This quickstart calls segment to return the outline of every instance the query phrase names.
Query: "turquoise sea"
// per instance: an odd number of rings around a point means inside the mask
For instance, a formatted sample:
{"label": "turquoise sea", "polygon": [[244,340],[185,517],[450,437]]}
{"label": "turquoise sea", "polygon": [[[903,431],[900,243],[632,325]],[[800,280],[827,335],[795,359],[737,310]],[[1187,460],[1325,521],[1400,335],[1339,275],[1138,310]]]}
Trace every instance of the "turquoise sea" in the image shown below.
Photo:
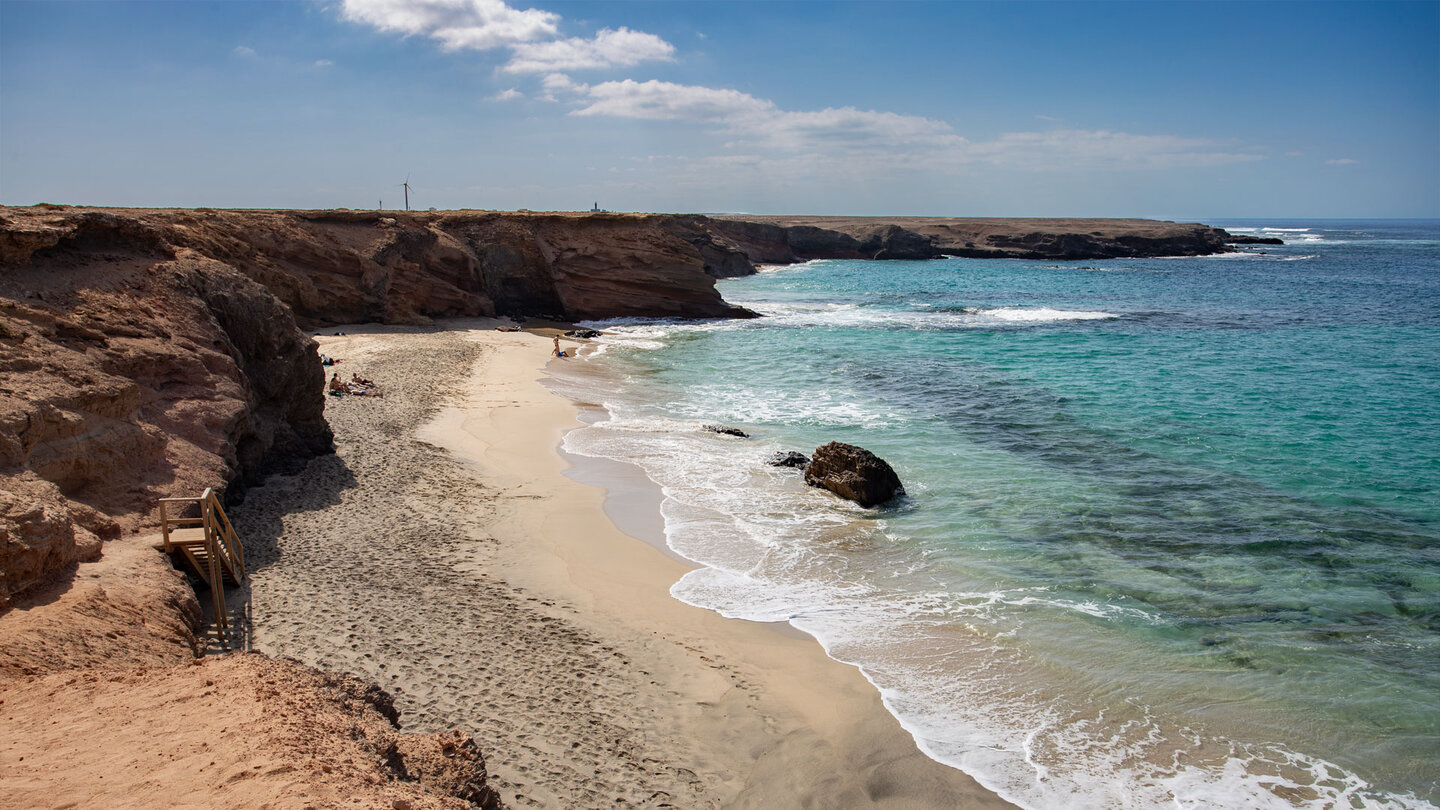
{"label": "turquoise sea", "polygon": [[[922,262],[814,261],[719,283],[724,297],[766,315],[752,322],[602,322],[601,350],[555,371],[557,390],[603,406],[608,417],[566,436],[568,452],[632,461],[663,488],[667,543],[699,566],[673,586],[675,598],[732,616],[788,623],[814,636],[834,658],[859,666],[923,749],[1026,808],[1215,807],[1434,807],[1440,800],[1440,221],[1265,221],[1211,223],[1287,241],[1221,257],[1074,262],[946,259]],[[909,495],[885,508],[866,511],[803,485],[799,472],[765,465],[775,450],[810,450],[832,439],[866,446],[896,467]],[[705,422],[744,428],[748,441],[702,431]]]}

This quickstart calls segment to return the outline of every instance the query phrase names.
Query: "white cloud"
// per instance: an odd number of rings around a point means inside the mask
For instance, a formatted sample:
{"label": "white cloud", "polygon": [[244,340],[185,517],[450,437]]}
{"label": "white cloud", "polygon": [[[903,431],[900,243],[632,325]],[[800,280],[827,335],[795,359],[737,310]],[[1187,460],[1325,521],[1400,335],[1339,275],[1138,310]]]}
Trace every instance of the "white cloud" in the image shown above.
{"label": "white cloud", "polygon": [[251,47],[243,45],[239,45],[233,49],[233,53],[238,56],[247,57],[252,57],[256,56],[256,51]]}
{"label": "white cloud", "polygon": [[342,0],[343,15],[346,19],[371,25],[382,31],[426,36],[439,41],[446,50],[485,50],[529,42],[555,36],[560,15],[535,9],[520,10],[512,8],[501,0]]}
{"label": "white cloud", "polygon": [[953,169],[968,165],[991,165],[1024,170],[1152,169],[1213,166],[1262,160],[1263,155],[1235,150],[1205,139],[1072,129],[1009,133],[988,141],[974,143],[957,134],[949,123],[925,117],[844,107],[809,111],[785,111],[770,101],[736,90],[627,79],[592,85],[570,85],[564,88],[582,97],[581,105],[572,115],[694,122],[730,139],[726,146],[731,149],[747,148],[814,159],[863,157],[872,163],[893,167]]}
{"label": "white cloud", "polygon": [[1349,158],[1339,158],[1335,159],[1330,159],[1325,162],[1329,165],[1353,165],[1358,163],[1359,161]]}
{"label": "white cloud", "polygon": [[328,59],[319,59],[314,62],[313,65],[318,68],[322,68],[329,67],[333,66],[334,62]]}
{"label": "white cloud", "polygon": [[772,102],[759,99],[737,90],[717,89],[650,80],[642,83],[627,79],[580,88],[589,98],[589,105],[571,113],[580,116],[604,116],[661,120],[685,120],[709,123],[725,123],[736,125],[770,116],[778,112]]}
{"label": "white cloud", "polygon": [[603,28],[591,39],[574,38],[517,44],[513,46],[514,57],[501,69],[514,73],[543,73],[636,65],[645,61],[669,61],[673,59],[675,47],[656,35],[621,27],[617,30]]}
{"label": "white cloud", "polygon": [[[673,60],[676,48],[659,36],[625,27],[600,29],[592,38],[556,38],[561,17],[556,13],[534,9],[517,10],[502,0],[341,0],[342,16],[351,21],[370,25],[381,31],[429,37],[440,42],[446,51],[509,48],[513,54],[500,70],[510,73],[554,74],[569,71],[633,66],[644,62]],[[553,93],[540,96],[554,101]]]}
{"label": "white cloud", "polygon": [[524,97],[523,93],[513,88],[509,88],[491,97],[491,100],[498,101],[506,101],[519,99]]}

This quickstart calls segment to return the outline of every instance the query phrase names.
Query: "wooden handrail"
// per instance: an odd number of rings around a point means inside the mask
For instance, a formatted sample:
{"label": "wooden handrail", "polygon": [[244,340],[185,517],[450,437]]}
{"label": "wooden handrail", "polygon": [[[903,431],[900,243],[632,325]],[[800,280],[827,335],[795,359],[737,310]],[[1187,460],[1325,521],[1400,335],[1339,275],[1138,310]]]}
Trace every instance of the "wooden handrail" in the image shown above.
{"label": "wooden handrail", "polygon": [[214,511],[219,517],[218,525],[223,529],[222,535],[231,559],[236,578],[241,580],[245,579],[243,546],[240,542],[237,534],[217,498],[212,494],[211,499],[214,504]]}
{"label": "wooden handrail", "polygon": [[[171,528],[198,527],[202,529],[207,558],[205,571],[196,571],[206,578],[211,589],[217,629],[222,639],[228,629],[228,616],[225,608],[224,585],[224,573],[227,568],[236,582],[242,582],[245,578],[243,546],[213,489],[208,487],[199,497],[174,497],[158,499],[164,548],[167,553],[176,550],[171,535]],[[200,508],[200,517],[169,517],[167,505],[197,503]],[[194,565],[199,563],[187,549],[185,553]]]}
{"label": "wooden handrail", "polygon": [[220,545],[217,539],[214,524],[212,490],[207,488],[201,501],[201,505],[208,560],[209,574],[216,625],[222,639],[228,629],[228,618],[225,606],[223,574],[220,555]]}

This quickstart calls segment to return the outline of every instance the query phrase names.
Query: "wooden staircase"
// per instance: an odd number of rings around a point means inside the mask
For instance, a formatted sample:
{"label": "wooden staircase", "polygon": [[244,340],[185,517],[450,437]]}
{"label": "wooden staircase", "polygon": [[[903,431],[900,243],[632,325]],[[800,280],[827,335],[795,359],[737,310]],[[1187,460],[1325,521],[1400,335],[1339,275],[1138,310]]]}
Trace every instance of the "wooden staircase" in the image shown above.
{"label": "wooden staircase", "polygon": [[[164,498],[159,501],[163,542],[161,548],[194,572],[211,590],[217,634],[223,641],[228,631],[228,620],[224,591],[224,584],[240,585],[245,579],[243,548],[213,489],[207,488],[199,497],[183,498]],[[172,513],[186,512],[189,504],[198,504],[200,516],[171,517]]]}

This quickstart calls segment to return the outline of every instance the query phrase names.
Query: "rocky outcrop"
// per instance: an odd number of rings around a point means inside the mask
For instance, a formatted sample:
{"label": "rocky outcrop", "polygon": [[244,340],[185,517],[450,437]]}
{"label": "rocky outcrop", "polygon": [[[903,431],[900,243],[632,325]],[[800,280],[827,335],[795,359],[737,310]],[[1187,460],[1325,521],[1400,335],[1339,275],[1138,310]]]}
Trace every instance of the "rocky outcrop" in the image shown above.
{"label": "rocky outcrop", "polygon": [[805,480],[808,485],[827,489],[842,497],[856,502],[865,508],[881,504],[904,492],[902,484],[890,465],[867,450],[856,446],[837,442],[832,442],[816,448],[805,471]]}
{"label": "rocky outcrop", "polygon": [[[692,216],[683,218],[689,227],[708,231],[714,239],[733,245],[745,256],[748,262],[756,264],[788,264],[797,261],[795,250],[790,243],[790,229],[780,225],[731,219]],[[738,275],[747,275],[754,272],[753,267],[747,270],[742,268]]]}
{"label": "rocky outcrop", "polygon": [[1200,255],[1228,252],[1237,239],[1222,230],[1199,224],[1141,220],[1086,219],[996,219],[827,217],[717,217],[709,220],[708,228],[739,247],[756,264],[783,264],[816,259],[927,259],[945,256],[1058,260]]}
{"label": "rocky outcrop", "polygon": [[1224,240],[1226,245],[1283,245],[1285,241],[1276,237],[1262,237],[1245,234],[1231,234],[1224,231]]}
{"label": "rocky outcrop", "polygon": [[96,556],[100,541],[153,523],[156,500],[259,479],[265,472],[330,449],[320,392],[322,377],[314,342],[298,329],[288,307],[242,272],[168,241],[163,228],[111,214],[88,212],[49,226],[13,227],[7,215],[4,227],[7,263],[0,270],[0,599],[0,607],[14,594],[75,562]]}
{"label": "rocky outcrop", "polygon": [[769,466],[804,469],[810,462],[809,457],[797,451],[787,451],[783,452],[776,452],[766,462]]}
{"label": "rocky outcrop", "polygon": [[304,326],[376,321],[391,323],[423,322],[436,317],[483,316],[539,316],[571,321],[617,317],[745,317],[746,311],[726,304],[715,290],[706,267],[748,262],[739,250],[707,239],[705,234],[670,216],[463,213],[289,212],[212,212],[190,245],[245,272],[287,303]]}
{"label": "rocky outcrop", "polygon": [[[785,225],[720,218],[689,218],[695,227],[707,231],[716,242],[729,242],[754,264],[785,264],[820,258],[843,259],[931,259],[941,255],[930,238],[893,224],[871,223],[862,228],[845,230],[806,224]],[[725,273],[714,273],[719,277],[749,274],[736,263]]]}
{"label": "rocky outcrop", "polygon": [[288,468],[332,447],[323,414],[323,373],[313,341],[302,330],[354,322],[425,323],[436,317],[506,315],[575,320],[629,316],[694,318],[754,315],[721,300],[711,275],[754,271],[740,248],[685,217],[607,215],[83,209],[37,206],[0,209],[0,602],[81,560],[95,558],[102,541],[155,523],[157,499],[221,488],[233,497],[271,471]]}

